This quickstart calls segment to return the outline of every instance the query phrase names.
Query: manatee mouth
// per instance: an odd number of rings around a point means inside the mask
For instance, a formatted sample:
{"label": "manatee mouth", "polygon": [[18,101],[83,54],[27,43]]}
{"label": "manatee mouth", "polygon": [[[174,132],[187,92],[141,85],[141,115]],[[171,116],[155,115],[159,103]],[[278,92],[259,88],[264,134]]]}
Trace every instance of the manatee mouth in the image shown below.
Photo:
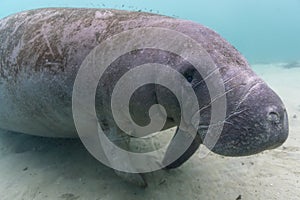
{"label": "manatee mouth", "polygon": [[277,148],[283,144],[287,139],[289,130],[288,129],[288,120],[286,110],[278,120],[276,117],[276,124],[273,118],[270,122],[270,119],[262,120],[261,124],[253,123],[253,126],[247,126],[245,122],[247,121],[236,123],[236,119],[224,124],[224,128],[222,133],[219,139],[216,144],[211,150],[215,153],[225,156],[237,157],[238,156],[247,156],[259,153],[263,151]]}
{"label": "manatee mouth", "polygon": [[[281,101],[278,100],[278,97],[270,96],[273,98],[269,100],[268,106],[265,106],[263,102],[255,107],[247,110],[226,120],[223,130],[219,139],[216,145],[212,149],[212,151],[220,155],[236,157],[237,156],[248,156],[254,154],[259,153],[263,151],[277,148],[283,144],[287,140],[289,131],[288,124],[288,117],[287,112]],[[259,109],[260,105],[263,109]],[[269,103],[272,100],[272,104]],[[275,105],[274,100],[276,103]]]}

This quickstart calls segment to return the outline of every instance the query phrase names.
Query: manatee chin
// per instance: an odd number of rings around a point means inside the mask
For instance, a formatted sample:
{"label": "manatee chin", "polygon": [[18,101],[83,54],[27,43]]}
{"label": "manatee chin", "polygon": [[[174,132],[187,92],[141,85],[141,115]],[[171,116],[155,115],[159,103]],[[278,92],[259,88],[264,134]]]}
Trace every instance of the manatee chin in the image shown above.
{"label": "manatee chin", "polygon": [[257,84],[249,90],[243,98],[239,102],[237,107],[228,114],[224,124],[223,130],[215,146],[211,150],[218,154],[226,156],[246,156],[258,153],[262,151],[272,149],[280,146],[285,142],[288,136],[288,119],[286,110],[281,100],[264,82],[260,84]]}

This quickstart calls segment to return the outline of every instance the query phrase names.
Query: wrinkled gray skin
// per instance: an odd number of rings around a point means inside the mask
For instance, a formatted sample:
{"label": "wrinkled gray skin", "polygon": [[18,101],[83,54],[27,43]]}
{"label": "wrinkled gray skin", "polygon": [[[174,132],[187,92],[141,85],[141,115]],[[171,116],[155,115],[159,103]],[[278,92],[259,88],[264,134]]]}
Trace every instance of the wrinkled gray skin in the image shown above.
{"label": "wrinkled gray skin", "polygon": [[[277,147],[285,141],[288,135],[287,113],[280,98],[250,69],[248,64],[238,51],[213,31],[196,23],[147,13],[97,9],[80,9],[52,8],[28,11],[16,14],[0,20],[0,128],[23,133],[48,137],[76,137],[77,135],[72,116],[72,89],[76,74],[82,62],[92,49],[107,38],[122,31],[140,27],[163,27],[186,34],[201,44],[204,49],[208,52],[220,71],[225,85],[227,101],[227,116],[221,136],[212,151],[225,156],[243,156],[252,154]],[[193,125],[199,129],[199,133],[188,150],[177,160],[166,168],[173,168],[178,167],[188,159],[197,149],[204,139],[210,119],[210,98],[204,82],[198,84],[203,78],[188,63],[172,53],[149,49],[135,51],[121,57],[113,63],[100,81],[96,98],[96,109],[102,125],[111,136],[112,141],[122,137],[126,138],[120,130],[112,131],[116,125],[112,122],[108,102],[115,83],[125,73],[132,67],[151,62],[169,65],[183,74],[195,88],[196,93],[199,100],[201,119],[200,124]],[[164,106],[167,111],[168,119],[164,129],[179,125],[180,117],[180,108],[177,100],[167,89],[156,85],[149,85],[138,90],[131,99],[130,108],[132,117],[140,126],[149,123],[148,111],[150,106],[158,103]],[[146,182],[140,174],[129,174],[117,172],[122,177],[141,186],[146,186]],[[180,143],[176,138],[177,133],[171,143],[166,154],[165,162]],[[124,148],[128,148],[128,139],[118,144]],[[177,130],[181,134],[186,134],[181,130]]]}

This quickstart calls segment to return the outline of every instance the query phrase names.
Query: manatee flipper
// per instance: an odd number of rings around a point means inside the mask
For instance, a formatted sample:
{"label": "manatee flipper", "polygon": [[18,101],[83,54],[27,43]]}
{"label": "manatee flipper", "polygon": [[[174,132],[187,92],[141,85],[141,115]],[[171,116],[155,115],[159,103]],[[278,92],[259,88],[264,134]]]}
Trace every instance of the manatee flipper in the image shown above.
{"label": "manatee flipper", "polygon": [[[128,169],[131,171],[136,171],[132,163],[130,156],[126,153],[121,155],[117,153],[115,148],[111,148],[110,150],[109,148],[109,154],[107,157],[116,174],[124,180],[131,183],[143,188],[147,187],[147,183],[142,174],[136,173],[130,173],[117,170],[118,166],[122,166],[122,168]],[[120,148],[121,148],[126,151],[130,152],[130,136],[126,134],[125,134],[118,128],[111,128],[108,134],[107,132],[106,134],[111,141]]]}
{"label": "manatee flipper", "polygon": [[[166,165],[165,169],[171,169],[176,168],[180,166],[190,158],[196,151],[199,147],[202,142],[201,138],[200,138],[199,134],[196,134],[190,146],[184,151],[184,149],[180,149],[180,148],[184,148],[185,145],[181,145],[190,141],[192,136],[188,133],[178,128],[177,128],[176,132],[169,145],[164,158],[163,160],[163,164]],[[178,153],[176,152],[184,152],[180,157],[176,159],[174,158]],[[171,159],[175,161],[167,165],[167,163],[169,163]]]}

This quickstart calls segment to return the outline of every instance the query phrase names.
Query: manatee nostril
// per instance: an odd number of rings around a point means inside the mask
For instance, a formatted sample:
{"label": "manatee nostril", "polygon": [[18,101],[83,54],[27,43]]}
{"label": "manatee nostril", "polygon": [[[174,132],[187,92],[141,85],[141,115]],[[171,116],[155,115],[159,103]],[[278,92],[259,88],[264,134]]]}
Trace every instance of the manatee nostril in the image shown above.
{"label": "manatee nostril", "polygon": [[268,113],[267,118],[270,122],[277,124],[280,123],[280,116],[278,112],[272,111]]}

